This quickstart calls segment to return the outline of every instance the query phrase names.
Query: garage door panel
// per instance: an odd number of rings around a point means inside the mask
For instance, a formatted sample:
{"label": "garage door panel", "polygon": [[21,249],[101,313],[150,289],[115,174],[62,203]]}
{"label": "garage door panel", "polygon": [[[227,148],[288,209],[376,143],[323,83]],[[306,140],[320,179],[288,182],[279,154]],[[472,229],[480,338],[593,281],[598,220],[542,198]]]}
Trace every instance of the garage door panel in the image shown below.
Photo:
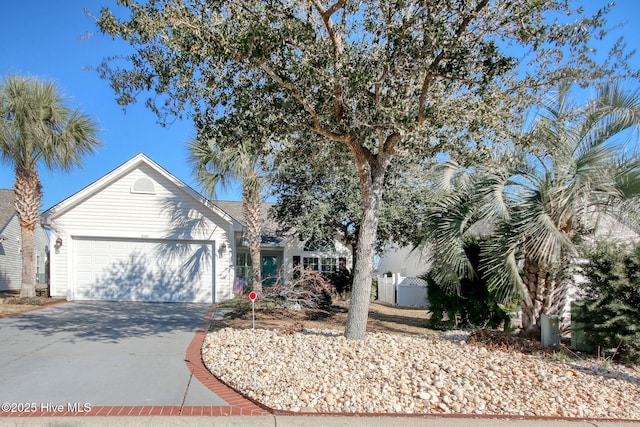
{"label": "garage door panel", "polygon": [[75,246],[77,250],[74,259],[74,298],[80,300],[182,301],[211,302],[213,283],[212,242],[166,241],[142,240],[76,239]]}
{"label": "garage door panel", "polygon": [[113,246],[114,242],[104,241],[91,241],[92,245],[88,245],[89,247],[100,248],[109,248],[112,244]]}

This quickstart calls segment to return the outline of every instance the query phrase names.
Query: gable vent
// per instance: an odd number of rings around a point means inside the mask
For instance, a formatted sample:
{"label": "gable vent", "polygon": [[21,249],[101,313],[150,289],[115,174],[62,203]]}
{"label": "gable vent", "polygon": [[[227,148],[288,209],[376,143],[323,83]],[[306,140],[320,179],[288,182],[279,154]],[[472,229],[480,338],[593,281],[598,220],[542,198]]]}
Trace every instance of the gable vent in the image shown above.
{"label": "gable vent", "polygon": [[154,183],[150,179],[146,178],[140,178],[135,181],[131,187],[131,193],[154,194],[155,194]]}

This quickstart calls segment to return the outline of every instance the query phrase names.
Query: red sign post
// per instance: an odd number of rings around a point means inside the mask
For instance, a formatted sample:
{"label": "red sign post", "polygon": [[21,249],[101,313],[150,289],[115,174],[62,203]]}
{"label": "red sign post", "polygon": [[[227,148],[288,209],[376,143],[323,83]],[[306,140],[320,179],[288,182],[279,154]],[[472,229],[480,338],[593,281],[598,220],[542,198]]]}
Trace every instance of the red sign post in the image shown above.
{"label": "red sign post", "polygon": [[251,291],[249,295],[249,299],[251,300],[252,304],[252,324],[254,335],[255,333],[255,301],[257,297],[257,293],[255,291]]}

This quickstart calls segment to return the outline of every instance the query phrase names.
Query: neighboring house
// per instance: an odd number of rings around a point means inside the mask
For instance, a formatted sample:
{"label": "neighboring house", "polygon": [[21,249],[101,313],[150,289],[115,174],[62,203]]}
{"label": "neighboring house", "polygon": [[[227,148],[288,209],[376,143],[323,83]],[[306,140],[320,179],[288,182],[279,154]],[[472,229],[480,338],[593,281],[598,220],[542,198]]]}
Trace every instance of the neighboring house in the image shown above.
{"label": "neighboring house", "polygon": [[[21,228],[15,208],[15,195],[13,190],[0,189],[0,291],[15,290],[20,290],[22,282],[22,255]],[[48,252],[48,239],[44,228],[37,226],[34,233],[34,244],[36,267],[36,287],[46,287],[46,271]]]}
{"label": "neighboring house", "polygon": [[[350,268],[352,261],[352,253],[351,248],[345,245],[338,239],[326,242],[309,240],[301,241],[296,235],[284,236],[278,233],[278,225],[269,213],[273,203],[264,203],[262,207],[262,217],[261,270],[263,281],[263,285],[268,286],[272,284],[279,278],[287,279],[293,268],[297,265],[327,274],[335,273],[342,267]],[[251,260],[249,252],[248,243],[244,237],[245,227],[245,221],[242,209],[242,201],[213,201],[214,204],[227,213],[234,219],[235,246],[236,250],[235,267],[236,276],[240,283],[249,283],[251,276]]]}
{"label": "neighboring house", "polygon": [[377,266],[378,288],[378,300],[392,305],[422,307],[428,306],[426,282],[418,277],[428,272],[431,263],[425,253],[418,249],[414,250],[410,246],[402,247],[391,245],[381,256]]}
{"label": "neighboring house", "polygon": [[393,284],[398,285],[407,277],[416,277],[424,274],[429,271],[431,263],[427,255],[418,249],[414,250],[411,246],[399,247],[394,245],[390,245],[381,256],[377,266],[377,274],[379,278],[382,277],[390,278]]}
{"label": "neighboring house", "polygon": [[[382,255],[377,267],[378,287],[378,300],[391,304],[405,306],[420,306],[423,299],[422,294],[426,295],[426,291],[418,288],[427,285],[423,281],[417,280],[417,277],[429,271],[431,264],[428,254],[428,249],[423,252],[407,247],[400,248],[392,245]],[[637,232],[623,224],[613,217],[603,213],[598,214],[594,209],[591,223],[587,225],[593,229],[593,234],[586,239],[592,243],[596,241],[611,241],[626,244],[640,241],[640,236]],[[558,288],[556,293],[550,297],[556,301],[557,306],[553,307],[552,311],[560,316],[567,323],[569,319],[571,302],[580,298],[580,289],[576,285],[586,280],[580,272],[580,260],[572,268],[571,272],[572,282],[567,282],[568,286]],[[489,220],[482,220],[473,224],[466,233],[478,238],[489,238],[494,229],[494,223]]]}
{"label": "neighboring house", "polygon": [[[240,202],[211,202],[143,154],[139,154],[80,191],[49,209],[43,215],[43,221],[50,230],[51,255],[50,259],[51,295],[74,300],[130,300],[176,302],[181,301],[214,303],[233,297],[234,282],[250,277],[250,261],[248,248],[243,238],[244,221]],[[327,272],[334,271],[342,261],[350,266],[351,250],[336,243],[336,248],[318,247],[291,237],[277,237],[273,223],[268,221],[268,205],[264,209],[265,221],[261,267],[267,286],[279,274],[285,275],[295,263],[302,263],[311,268]]]}

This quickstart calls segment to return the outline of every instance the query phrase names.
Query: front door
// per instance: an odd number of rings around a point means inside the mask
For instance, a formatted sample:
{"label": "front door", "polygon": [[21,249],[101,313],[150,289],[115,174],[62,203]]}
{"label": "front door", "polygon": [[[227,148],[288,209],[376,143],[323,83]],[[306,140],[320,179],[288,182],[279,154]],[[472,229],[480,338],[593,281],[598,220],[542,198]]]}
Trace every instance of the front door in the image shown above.
{"label": "front door", "polygon": [[277,280],[278,268],[278,257],[273,255],[263,255],[261,259],[263,284],[265,286],[270,286],[274,284]]}

